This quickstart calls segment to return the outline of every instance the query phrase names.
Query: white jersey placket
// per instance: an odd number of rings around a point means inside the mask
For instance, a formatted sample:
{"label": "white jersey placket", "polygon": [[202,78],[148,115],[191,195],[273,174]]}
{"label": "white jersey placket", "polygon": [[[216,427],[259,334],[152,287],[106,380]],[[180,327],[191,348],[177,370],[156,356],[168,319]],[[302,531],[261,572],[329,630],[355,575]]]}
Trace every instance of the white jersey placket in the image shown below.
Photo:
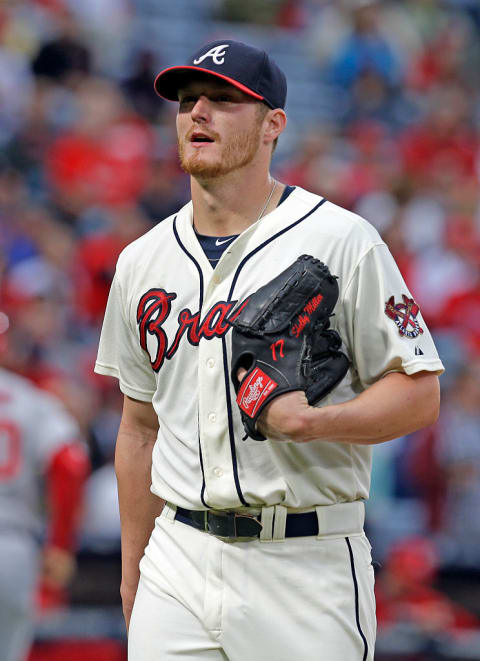
{"label": "white jersey placket", "polygon": [[[205,499],[209,506],[220,509],[242,505],[236,489],[229,424],[229,407],[227,399],[227,388],[230,388],[230,376],[225,353],[229,345],[228,334],[221,337],[203,338],[198,344],[198,376],[199,430],[206,492]],[[201,318],[218,302],[227,300],[231,284],[231,274],[232,246],[229,246],[228,251],[224,253],[213,273],[204,272],[206,286]]]}

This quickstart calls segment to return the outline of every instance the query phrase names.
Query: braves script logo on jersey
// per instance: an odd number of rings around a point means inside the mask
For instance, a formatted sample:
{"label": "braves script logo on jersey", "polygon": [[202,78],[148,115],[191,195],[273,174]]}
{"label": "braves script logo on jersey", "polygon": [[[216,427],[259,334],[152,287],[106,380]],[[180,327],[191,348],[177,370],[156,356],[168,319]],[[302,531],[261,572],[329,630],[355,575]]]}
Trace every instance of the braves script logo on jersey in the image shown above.
{"label": "braves script logo on jersey", "polygon": [[412,298],[402,295],[403,303],[399,303],[395,304],[394,296],[390,297],[385,306],[385,314],[395,322],[399,330],[399,335],[414,338],[423,333],[423,329],[420,327],[417,316],[420,311],[419,307]]}
{"label": "braves script logo on jersey", "polygon": [[237,402],[239,406],[248,416],[253,418],[261,405],[274,389],[279,385],[264,372],[260,368],[256,367],[251,374],[245,377],[242,383],[237,396]]}
{"label": "braves script logo on jersey", "polygon": [[[178,297],[176,293],[154,288],[142,295],[138,303],[136,316],[140,337],[140,346],[150,355],[152,368],[156,373],[160,370],[165,359],[171,359],[177,351],[181,339],[185,333],[187,339],[192,345],[197,346],[202,338],[209,340],[214,337],[222,337],[230,328],[230,324],[241,312],[248,300],[244,301],[233,313],[237,301],[226,302],[221,301],[212,306],[201,320],[200,311],[193,313],[187,308],[182,309],[178,315],[178,328],[171,344],[165,331],[162,327],[170,314],[172,301]],[[156,347],[155,356],[151,355],[147,343],[148,334],[156,338]]]}
{"label": "braves script logo on jersey", "polygon": [[299,314],[298,318],[295,324],[292,325],[290,334],[298,338],[300,334],[304,329],[310,322],[312,313],[317,309],[323,299],[324,298],[322,294],[318,294],[311,299],[305,306],[303,309],[303,314]]}
{"label": "braves script logo on jersey", "polygon": [[196,66],[210,56],[216,65],[220,65],[224,63],[225,59],[226,49],[230,46],[227,44],[223,44],[214,47],[206,53],[197,59],[196,58],[193,62]]}

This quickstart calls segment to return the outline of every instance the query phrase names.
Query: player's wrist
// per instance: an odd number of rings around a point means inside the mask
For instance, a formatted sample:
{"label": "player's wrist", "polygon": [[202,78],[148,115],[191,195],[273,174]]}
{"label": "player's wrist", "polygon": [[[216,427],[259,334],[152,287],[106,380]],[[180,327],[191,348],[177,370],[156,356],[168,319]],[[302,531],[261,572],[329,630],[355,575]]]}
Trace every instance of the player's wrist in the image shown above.
{"label": "player's wrist", "polygon": [[264,433],[266,437],[272,440],[300,443],[307,442],[315,438],[313,429],[315,428],[314,420],[316,409],[309,406],[303,391],[293,391],[277,398],[269,405],[263,420],[261,418],[260,430]]}
{"label": "player's wrist", "polygon": [[135,556],[132,557],[127,560],[124,556],[123,561],[121,583],[121,592],[124,591],[128,593],[132,591],[136,591],[140,577],[139,564],[141,557]]}
{"label": "player's wrist", "polygon": [[135,581],[125,581],[125,579],[122,579],[120,589],[120,594],[124,607],[133,606],[133,604],[138,587],[139,578]]}
{"label": "player's wrist", "polygon": [[321,439],[323,430],[322,419],[322,410],[306,404],[295,413],[296,420],[292,435],[292,441],[299,443],[303,443]]}

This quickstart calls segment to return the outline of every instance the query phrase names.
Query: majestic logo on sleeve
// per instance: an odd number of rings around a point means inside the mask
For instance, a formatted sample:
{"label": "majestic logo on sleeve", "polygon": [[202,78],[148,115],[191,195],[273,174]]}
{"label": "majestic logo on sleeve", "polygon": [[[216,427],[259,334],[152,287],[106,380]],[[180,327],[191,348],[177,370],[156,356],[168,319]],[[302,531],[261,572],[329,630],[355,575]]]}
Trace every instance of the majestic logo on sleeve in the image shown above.
{"label": "majestic logo on sleeve", "polygon": [[414,338],[425,331],[420,327],[417,317],[420,311],[419,307],[412,298],[402,295],[403,303],[399,303],[395,304],[394,296],[390,297],[385,306],[385,314],[394,321],[398,328],[400,335],[410,338]]}
{"label": "majestic logo on sleeve", "polygon": [[206,53],[193,61],[195,65],[199,64],[207,58],[211,57],[213,61],[216,65],[222,65],[225,60],[226,49],[230,46],[227,44],[223,44],[214,47]]}
{"label": "majestic logo on sleeve", "polygon": [[[178,315],[177,320],[178,326],[174,337],[171,342],[163,326],[170,315],[172,301],[177,298],[177,294],[160,289],[152,288],[141,297],[137,307],[136,319],[139,328],[140,342],[141,347],[149,354],[152,368],[157,373],[161,368],[165,359],[170,360],[175,354],[184,335],[190,344],[197,346],[202,338],[207,340],[225,335],[230,328],[230,324],[240,313],[247,302],[246,300],[234,311],[237,301],[226,302],[222,301],[218,302],[209,309],[202,318],[200,311],[193,313],[187,308],[182,309]],[[153,348],[148,342],[149,335],[154,338]]]}

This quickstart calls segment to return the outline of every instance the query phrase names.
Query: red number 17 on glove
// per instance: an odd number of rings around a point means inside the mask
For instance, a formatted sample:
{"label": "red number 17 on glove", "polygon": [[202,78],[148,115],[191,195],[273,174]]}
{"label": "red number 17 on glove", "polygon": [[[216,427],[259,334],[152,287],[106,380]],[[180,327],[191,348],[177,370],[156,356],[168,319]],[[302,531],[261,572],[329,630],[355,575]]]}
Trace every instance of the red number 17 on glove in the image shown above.
{"label": "red number 17 on glove", "polygon": [[279,349],[279,355],[282,359],[284,356],[283,350],[284,346],[284,341],[285,340],[281,339],[269,345],[272,352],[272,357],[274,361],[277,361],[276,349],[277,345]]}

